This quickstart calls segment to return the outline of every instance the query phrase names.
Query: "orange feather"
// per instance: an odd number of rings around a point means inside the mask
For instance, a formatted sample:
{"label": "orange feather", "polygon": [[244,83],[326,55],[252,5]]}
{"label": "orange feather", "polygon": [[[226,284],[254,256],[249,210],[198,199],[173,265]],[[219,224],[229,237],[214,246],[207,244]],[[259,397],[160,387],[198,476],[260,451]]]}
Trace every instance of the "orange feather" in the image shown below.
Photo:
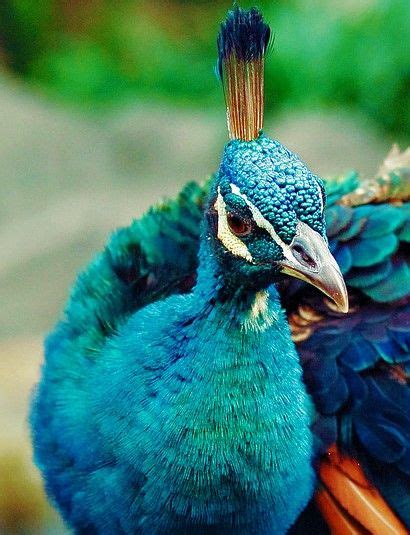
{"label": "orange feather", "polygon": [[321,462],[319,469],[319,477],[322,484],[316,495],[316,502],[330,528],[333,535],[362,535],[366,534],[383,535],[408,535],[408,532],[377,490],[367,479],[358,462],[340,453],[335,445],[329,449],[327,456]]}

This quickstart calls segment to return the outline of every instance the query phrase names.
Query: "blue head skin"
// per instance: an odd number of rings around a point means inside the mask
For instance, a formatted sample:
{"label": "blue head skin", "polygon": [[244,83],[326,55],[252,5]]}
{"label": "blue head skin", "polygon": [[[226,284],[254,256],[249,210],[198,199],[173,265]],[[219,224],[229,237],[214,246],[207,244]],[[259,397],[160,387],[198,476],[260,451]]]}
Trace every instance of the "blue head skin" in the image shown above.
{"label": "blue head skin", "polygon": [[323,184],[319,177],[313,174],[299,158],[277,141],[273,140],[261,133],[257,140],[247,141],[233,140],[226,145],[221,165],[211,190],[208,208],[208,236],[215,257],[221,266],[225,285],[259,290],[289,274],[315,285],[332,298],[344,311],[347,307],[345,287],[339,270],[327,247],[324,213],[325,197]]}
{"label": "blue head skin", "polygon": [[[224,196],[230,193],[230,184],[237,186],[260,211],[265,218],[273,224],[278,235],[285,243],[290,244],[295,235],[298,220],[305,222],[315,231],[325,236],[325,229],[323,211],[325,200],[324,186],[320,178],[312,173],[298,157],[279,142],[261,134],[256,140],[248,142],[233,140],[226,145],[222,162],[219,171],[218,184]],[[246,207],[246,203],[242,202],[242,206]]]}

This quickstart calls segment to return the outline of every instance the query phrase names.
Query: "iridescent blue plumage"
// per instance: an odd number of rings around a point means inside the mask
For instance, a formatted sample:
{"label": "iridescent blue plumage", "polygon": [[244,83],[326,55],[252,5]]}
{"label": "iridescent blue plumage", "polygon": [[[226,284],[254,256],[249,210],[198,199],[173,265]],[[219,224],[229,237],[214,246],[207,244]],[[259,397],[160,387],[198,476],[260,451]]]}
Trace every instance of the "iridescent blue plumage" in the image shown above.
{"label": "iridescent blue plumage", "polygon": [[[81,369],[93,367],[93,361],[101,357],[100,351],[106,340],[126,322],[132,311],[173,293],[184,293],[192,288],[197,264],[196,257],[199,241],[199,225],[202,218],[207,189],[194,184],[187,186],[178,199],[148,213],[143,219],[116,233],[105,250],[79,279],[66,311],[66,318],[47,341],[47,355],[50,362],[54,361],[60,378],[56,385],[60,399],[70,398],[80,386]],[[302,355],[305,378],[320,416],[312,429],[321,440],[321,452],[338,437],[346,447],[353,447],[352,437],[356,431],[356,422],[364,441],[362,446],[372,454],[369,464],[378,466],[379,461],[373,450],[372,434],[366,433],[362,420],[372,429],[380,429],[376,417],[393,414],[389,407],[392,401],[373,404],[375,399],[369,397],[369,385],[381,381],[382,387],[389,386],[388,396],[406,403],[408,389],[394,378],[394,369],[389,370],[389,365],[396,361],[407,366],[408,352],[403,343],[403,332],[408,335],[408,320],[398,303],[385,308],[362,299],[360,289],[351,289],[361,306],[346,318],[332,311],[315,292],[302,282],[295,293],[294,285],[282,289],[283,303],[292,316],[292,303],[314,305],[324,319],[314,324],[314,333],[304,342],[298,343],[298,351]],[[47,456],[48,462],[42,461],[50,494],[58,502],[61,509],[81,510],[72,504],[74,497],[64,499],[64,495],[76,495],[76,484],[81,476],[75,469],[66,467],[86,455],[97,461],[92,472],[92,489],[98,488],[99,477],[105,489],[120,485],[136,485],[127,467],[126,474],[110,459],[99,458],[95,451],[98,434],[90,426],[90,413],[80,397],[75,412],[73,402],[70,406],[76,417],[76,426],[71,435],[66,435],[61,417],[56,408],[56,392],[52,393],[45,377],[38,398],[35,423],[38,457]],[[327,208],[326,215],[330,220],[337,213],[354,213],[357,209],[337,206]],[[395,417],[394,427],[401,426],[405,436],[409,430],[403,406],[402,417]],[[100,497],[91,493],[84,509],[89,513],[93,512]],[[113,499],[113,493],[109,491],[110,509],[129,507],[123,495],[121,506]],[[366,375],[366,365],[360,363],[367,358],[375,377],[361,377],[354,368]],[[394,273],[395,256],[391,254],[386,261]],[[348,227],[351,219],[339,216],[343,224],[339,232]],[[356,350],[352,338],[367,351],[371,342],[372,352]],[[394,494],[389,481],[384,483],[386,496]],[[397,475],[396,479],[406,488],[405,476]],[[376,418],[367,419],[369,403]],[[78,501],[83,502],[85,491],[83,487]],[[333,244],[337,244],[337,232],[332,233]],[[408,519],[405,501],[402,517]],[[376,482],[383,476],[383,471],[377,471]],[[406,279],[399,286],[405,294]],[[373,205],[374,213],[381,210],[380,205]],[[71,453],[66,451],[67,443],[74,449]],[[339,357],[343,352],[346,358],[344,364]],[[43,422],[37,419],[42,413],[45,417]],[[375,358],[374,347],[380,354]],[[396,233],[400,235],[400,227],[396,227]],[[100,508],[106,512],[106,504]],[[375,441],[376,448],[381,441]]]}
{"label": "iridescent blue plumage", "polygon": [[[33,402],[31,419],[36,460],[42,471],[50,497],[77,533],[286,533],[314,495],[314,467],[332,442],[361,460],[369,475],[405,522],[410,525],[410,506],[401,496],[410,489],[409,340],[408,204],[373,204],[349,207],[349,195],[360,189],[357,176],[327,185],[329,202],[325,208],[325,185],[295,154],[260,132],[252,140],[233,139],[226,145],[218,173],[203,187],[190,183],[175,200],[168,201],[113,235],[106,248],[77,279],[62,320],[47,339],[44,371]],[[345,316],[336,309],[348,310],[344,283],[328,249],[334,253],[347,282],[351,307]],[[257,23],[259,34],[261,18],[244,16],[244,24]],[[311,286],[288,275],[310,282],[334,300],[335,304]],[[395,474],[395,479],[386,477],[386,466]],[[229,17],[243,17],[237,9]],[[316,532],[324,527],[317,518]],[[309,506],[308,515],[319,515]]]}

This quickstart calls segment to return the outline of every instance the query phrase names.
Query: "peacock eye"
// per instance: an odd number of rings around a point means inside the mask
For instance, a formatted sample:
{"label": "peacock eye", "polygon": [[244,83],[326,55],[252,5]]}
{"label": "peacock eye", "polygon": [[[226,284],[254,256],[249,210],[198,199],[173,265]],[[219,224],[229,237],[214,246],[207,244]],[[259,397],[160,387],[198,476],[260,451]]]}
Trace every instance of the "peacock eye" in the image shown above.
{"label": "peacock eye", "polygon": [[249,222],[234,214],[228,212],[227,217],[228,226],[234,235],[239,236],[245,236],[250,234],[252,228]]}

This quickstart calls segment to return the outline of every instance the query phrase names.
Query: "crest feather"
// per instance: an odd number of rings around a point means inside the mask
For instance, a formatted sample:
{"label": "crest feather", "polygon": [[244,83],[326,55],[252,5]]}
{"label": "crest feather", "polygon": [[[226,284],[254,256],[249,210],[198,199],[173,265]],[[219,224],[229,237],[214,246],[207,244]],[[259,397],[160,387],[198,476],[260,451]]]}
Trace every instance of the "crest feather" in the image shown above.
{"label": "crest feather", "polygon": [[257,138],[263,126],[263,117],[264,97],[263,93],[264,81],[264,58],[269,45],[271,33],[269,27],[264,21],[260,12],[255,8],[246,11],[235,5],[233,10],[229,11],[226,20],[222,23],[217,42],[218,48],[218,63],[217,68],[219,76],[223,84],[227,111],[228,130],[231,139],[238,139],[248,141]]}

